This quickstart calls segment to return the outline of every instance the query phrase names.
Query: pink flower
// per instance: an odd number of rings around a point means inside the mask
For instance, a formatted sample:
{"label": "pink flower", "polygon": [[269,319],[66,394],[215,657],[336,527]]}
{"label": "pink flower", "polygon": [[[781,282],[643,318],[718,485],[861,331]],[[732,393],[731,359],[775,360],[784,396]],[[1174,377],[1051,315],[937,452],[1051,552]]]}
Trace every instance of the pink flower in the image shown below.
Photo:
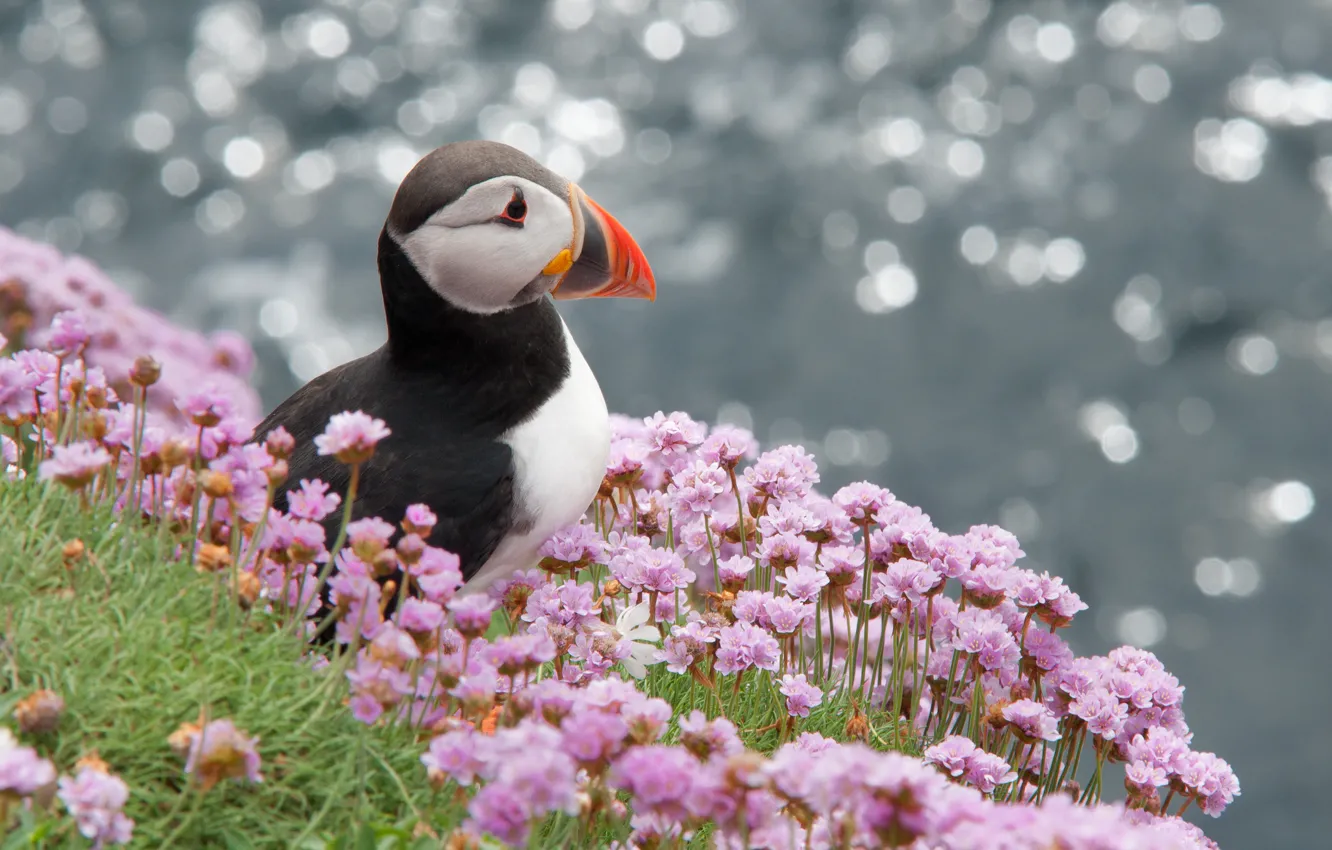
{"label": "pink flower", "polygon": [[58,796],[75,821],[80,833],[92,841],[96,849],[109,843],[126,844],[131,840],[134,822],[121,812],[128,798],[129,788],[123,780],[90,766],[84,766],[75,778],[60,777]]}
{"label": "pink flower", "polygon": [[542,568],[556,574],[567,574],[599,561],[607,551],[605,542],[592,526],[580,523],[558,531],[543,543],[538,552],[541,562]]}
{"label": "pink flower", "polygon": [[1055,741],[1059,739],[1058,722],[1053,713],[1046,707],[1029,699],[1021,699],[1006,705],[1002,710],[1002,714],[1019,738],[1028,743],[1038,740]]}
{"label": "pink flower", "polygon": [[733,470],[744,457],[752,457],[757,448],[757,443],[749,431],[735,426],[719,424],[703,442],[700,453],[705,461],[716,464],[727,470]]}
{"label": "pink flower", "polygon": [[372,457],[377,444],[392,433],[384,422],[360,411],[338,413],[332,416],[324,432],[314,438],[319,455],[332,456],[341,462],[350,465],[363,463]]}
{"label": "pink flower", "polygon": [[961,777],[967,770],[972,756],[978,749],[975,743],[968,737],[961,735],[951,735],[940,743],[927,748],[924,752],[923,757],[925,762],[933,765],[954,778]]}
{"label": "pink flower", "polygon": [[433,781],[441,781],[445,776],[465,786],[471,785],[485,766],[484,762],[479,758],[477,745],[478,733],[470,728],[448,732],[431,740],[428,750],[421,757],[422,763],[427,767]]}
{"label": "pink flower", "polygon": [[453,616],[454,626],[462,636],[475,639],[483,636],[489,627],[496,605],[495,601],[485,596],[475,594],[455,598],[447,604],[448,609]]}
{"label": "pink flower", "polygon": [[210,385],[198,390],[192,391],[177,400],[178,410],[196,426],[205,427],[215,426],[228,417],[232,415],[233,409],[231,398],[218,387]]}
{"label": "pink flower", "polygon": [[832,496],[833,501],[853,523],[869,523],[876,513],[896,500],[892,493],[887,489],[866,481],[862,481],[845,486]]}
{"label": "pink flower", "polygon": [[405,512],[403,523],[404,530],[410,533],[415,533],[427,538],[437,521],[437,517],[426,504],[410,504]]}
{"label": "pink flower", "polygon": [[343,498],[338,494],[328,492],[329,486],[319,479],[311,481],[302,479],[299,489],[289,490],[286,495],[289,511],[292,516],[317,522],[321,521],[338,509]]}
{"label": "pink flower", "polygon": [[985,794],[990,794],[999,786],[1016,780],[1018,775],[1001,756],[978,750],[969,757],[965,780]]}
{"label": "pink flower", "polygon": [[822,703],[823,693],[817,686],[807,682],[805,674],[789,674],[782,677],[779,689],[782,694],[787,697],[786,705],[789,717],[808,717],[811,708]]}
{"label": "pink flower", "polygon": [[8,729],[0,726],[0,794],[10,793],[23,797],[29,796],[39,790],[52,784],[56,779],[56,773],[51,763],[45,759],[41,758],[33,748],[19,746]]}
{"label": "pink flower", "polygon": [[675,510],[702,515],[706,515],[712,513],[714,501],[729,488],[729,479],[727,473],[721,466],[696,459],[692,464],[675,473],[667,491],[668,500]]}
{"label": "pink flower", "polygon": [[783,446],[764,453],[755,464],[745,469],[745,480],[759,493],[772,499],[781,500],[804,497],[810,492],[810,488],[820,480],[814,458],[800,446]]}
{"label": "pink flower", "polygon": [[648,439],[653,451],[664,458],[682,455],[702,442],[707,428],[696,422],[687,414],[677,411],[667,415],[659,411],[653,415],[642,420],[647,428]]}
{"label": "pink flower", "polygon": [[97,474],[105,469],[110,463],[111,457],[105,450],[93,443],[84,441],[70,444],[66,446],[56,446],[53,450],[51,459],[42,461],[38,469],[39,478],[46,480],[53,479],[62,484],[73,489],[81,488],[90,483]]}
{"label": "pink flower", "polygon": [[733,591],[737,591],[744,586],[750,574],[756,566],[752,558],[741,555],[736,555],[718,562],[719,575],[723,588]]}
{"label": "pink flower", "polygon": [[45,345],[55,353],[62,357],[79,354],[89,344],[90,336],[85,318],[79,311],[69,310],[57,314],[52,318]]}
{"label": "pink flower", "polygon": [[257,750],[258,738],[250,738],[229,719],[209,721],[202,729],[189,723],[171,737],[173,745],[179,744],[187,753],[185,773],[197,776],[202,788],[206,791],[225,778],[257,783],[262,781],[260,756]]}
{"label": "pink flower", "polygon": [[786,568],[783,575],[777,577],[777,582],[783,585],[786,593],[793,598],[803,602],[814,602],[818,599],[822,589],[830,583],[827,575],[811,566],[802,565]]}
{"label": "pink flower", "polygon": [[737,673],[752,668],[776,670],[780,652],[778,643],[772,635],[751,623],[740,622],[721,629],[718,638],[718,646],[715,669],[722,674]]}

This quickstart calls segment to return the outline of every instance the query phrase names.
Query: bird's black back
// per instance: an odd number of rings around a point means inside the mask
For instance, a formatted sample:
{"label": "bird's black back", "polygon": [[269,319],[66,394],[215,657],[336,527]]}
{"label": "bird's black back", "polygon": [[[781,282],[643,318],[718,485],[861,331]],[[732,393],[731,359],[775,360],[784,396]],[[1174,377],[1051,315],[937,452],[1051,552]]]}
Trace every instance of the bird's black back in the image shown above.
{"label": "bird's black back", "polygon": [[[511,449],[498,438],[528,418],[554,394],[570,372],[561,319],[548,299],[496,314],[480,315],[453,307],[431,289],[385,231],[380,236],[379,266],[390,340],[380,349],[314,379],[273,410],[254,431],[257,440],[281,424],[297,439],[288,480],[279,490],[274,506],[285,510],[285,493],[304,479],[318,478],[345,496],[350,470],[332,457],[318,456],[314,442],[334,413],[357,409],[385,421],[391,432],[361,469],[353,517],[378,516],[396,525],[409,504],[425,503],[439,518],[428,543],[458,554],[465,579],[476,573],[507,534],[530,523],[515,491],[515,468]],[[326,521],[328,541],[331,545],[342,516],[340,512]]]}

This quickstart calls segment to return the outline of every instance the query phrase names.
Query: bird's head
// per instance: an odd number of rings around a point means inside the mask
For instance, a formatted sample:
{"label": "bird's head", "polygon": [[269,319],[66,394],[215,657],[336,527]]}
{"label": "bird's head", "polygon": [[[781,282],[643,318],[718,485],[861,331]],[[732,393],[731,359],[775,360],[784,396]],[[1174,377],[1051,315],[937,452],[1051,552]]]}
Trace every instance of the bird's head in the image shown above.
{"label": "bird's head", "polygon": [[430,289],[453,306],[472,313],[493,314],[536,301],[548,293],[557,299],[616,296],[655,299],[655,280],[642,251],[619,222],[586,195],[580,188],[509,145],[486,141],[467,141],[445,145],[424,156],[399,185],[383,233],[403,254]]}

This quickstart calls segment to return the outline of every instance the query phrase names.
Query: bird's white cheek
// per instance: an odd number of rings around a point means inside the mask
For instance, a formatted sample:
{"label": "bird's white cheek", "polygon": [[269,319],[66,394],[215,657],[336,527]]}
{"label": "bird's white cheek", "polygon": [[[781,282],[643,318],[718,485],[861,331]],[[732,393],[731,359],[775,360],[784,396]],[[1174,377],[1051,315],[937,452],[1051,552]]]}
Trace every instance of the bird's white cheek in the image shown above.
{"label": "bird's white cheek", "polygon": [[546,234],[494,224],[484,224],[465,228],[426,226],[411,234],[405,241],[404,250],[427,283],[444,298],[464,308],[479,312],[493,312],[506,308],[523,287],[541,274],[543,268],[562,246]]}

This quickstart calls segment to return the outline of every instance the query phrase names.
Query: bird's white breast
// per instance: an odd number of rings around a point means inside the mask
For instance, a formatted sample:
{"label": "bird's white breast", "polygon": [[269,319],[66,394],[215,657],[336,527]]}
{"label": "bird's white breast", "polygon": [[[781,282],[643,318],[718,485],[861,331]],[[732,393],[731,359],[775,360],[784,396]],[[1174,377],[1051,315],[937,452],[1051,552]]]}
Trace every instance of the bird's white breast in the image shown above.
{"label": "bird's white breast", "polygon": [[565,325],[564,336],[570,363],[570,374],[556,391],[534,414],[500,438],[512,448],[516,470],[515,489],[519,516],[532,519],[531,529],[505,539],[466,588],[468,592],[479,591],[513,571],[535,567],[537,549],[553,532],[578,520],[588,508],[602,481],[609,453],[610,433],[608,410],[598,382]]}

